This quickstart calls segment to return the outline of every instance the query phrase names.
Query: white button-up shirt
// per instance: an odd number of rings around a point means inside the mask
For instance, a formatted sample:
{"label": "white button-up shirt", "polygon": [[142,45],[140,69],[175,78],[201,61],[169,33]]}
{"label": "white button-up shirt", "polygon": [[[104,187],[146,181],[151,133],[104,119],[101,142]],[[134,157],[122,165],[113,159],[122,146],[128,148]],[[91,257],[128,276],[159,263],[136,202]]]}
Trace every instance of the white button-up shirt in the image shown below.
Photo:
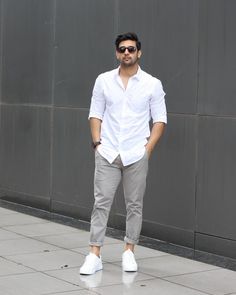
{"label": "white button-up shirt", "polygon": [[153,122],[162,122],[167,123],[166,107],[164,98],[165,94],[162,87],[160,80],[143,71],[139,68],[134,76],[130,76],[126,90],[119,75],[119,68],[100,74],[96,80],[93,91],[89,115],[89,119],[93,117],[102,120],[101,129],[101,145],[98,146],[98,151],[108,162],[112,163],[119,154],[124,166],[134,163],[142,158],[145,152],[145,145],[150,134],[149,122],[152,118]]}

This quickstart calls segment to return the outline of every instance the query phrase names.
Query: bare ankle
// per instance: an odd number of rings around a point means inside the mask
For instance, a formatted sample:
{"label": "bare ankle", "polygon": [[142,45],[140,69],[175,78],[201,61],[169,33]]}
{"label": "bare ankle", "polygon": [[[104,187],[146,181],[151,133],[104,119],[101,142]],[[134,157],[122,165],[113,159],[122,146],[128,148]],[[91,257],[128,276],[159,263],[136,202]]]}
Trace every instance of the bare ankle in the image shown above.
{"label": "bare ankle", "polygon": [[134,252],[134,247],[135,245],[134,244],[126,243],[125,247],[125,251],[128,250],[132,250],[130,251]]}
{"label": "bare ankle", "polygon": [[100,257],[100,246],[91,246],[90,248],[90,252],[94,254],[99,257]]}

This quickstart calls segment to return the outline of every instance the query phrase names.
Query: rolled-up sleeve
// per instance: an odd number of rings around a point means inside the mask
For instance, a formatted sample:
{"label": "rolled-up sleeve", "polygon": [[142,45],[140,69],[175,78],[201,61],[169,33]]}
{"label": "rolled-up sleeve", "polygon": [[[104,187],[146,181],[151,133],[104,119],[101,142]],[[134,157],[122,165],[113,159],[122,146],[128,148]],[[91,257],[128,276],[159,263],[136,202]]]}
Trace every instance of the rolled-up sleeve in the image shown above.
{"label": "rolled-up sleeve", "polygon": [[102,84],[102,79],[101,75],[99,75],[95,82],[95,83],[92,94],[91,103],[90,108],[89,115],[88,119],[93,118],[91,117],[97,118],[101,120],[103,120],[103,117],[105,109],[105,101]]}
{"label": "rolled-up sleeve", "polygon": [[150,101],[150,110],[153,123],[160,122],[167,123],[167,114],[165,100],[165,93],[163,89],[161,81],[157,79],[155,79],[152,94]]}

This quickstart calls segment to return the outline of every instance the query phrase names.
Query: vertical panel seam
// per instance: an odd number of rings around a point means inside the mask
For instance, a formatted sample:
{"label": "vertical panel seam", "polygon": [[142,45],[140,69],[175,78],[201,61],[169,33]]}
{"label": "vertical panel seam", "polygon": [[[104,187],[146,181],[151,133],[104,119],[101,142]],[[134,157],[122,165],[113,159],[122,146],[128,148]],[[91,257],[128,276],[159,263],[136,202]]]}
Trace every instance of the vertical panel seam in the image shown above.
{"label": "vertical panel seam", "polygon": [[[114,34],[113,39],[114,41],[114,37],[118,35],[119,31],[120,13],[120,5],[119,1],[121,0],[115,0],[114,3]],[[116,198],[117,192],[114,197],[112,209],[111,207],[111,213],[109,219],[109,225],[111,222],[113,228],[114,227],[115,227],[118,222],[117,219],[118,221],[116,214],[117,216],[118,208]],[[117,63],[116,56],[114,53],[113,57],[114,56],[113,60],[114,62],[114,67],[117,67]]]}
{"label": "vertical panel seam", "polygon": [[55,44],[56,32],[56,0],[53,0],[52,5],[52,40],[51,47],[52,57],[51,55],[52,61],[52,67],[51,65],[52,72],[51,77],[52,75],[51,90],[51,107],[52,105],[50,112],[50,167],[49,194],[49,199],[50,197],[49,203],[50,209],[48,210],[52,211],[52,204],[53,184],[53,160],[54,140],[54,105],[55,85],[55,62],[56,48]]}
{"label": "vertical panel seam", "polygon": [[195,208],[194,213],[195,211],[194,222],[194,246],[193,244],[194,251],[194,255],[195,257],[196,243],[197,221],[197,203],[198,183],[198,166],[199,168],[198,161],[199,139],[199,114],[198,110],[199,96],[199,85],[200,77],[199,79],[200,73],[200,5],[201,7],[200,2],[202,0],[198,0],[198,13],[197,22],[198,20],[197,28],[198,32],[197,33],[197,45],[198,43],[197,52],[197,78],[196,97],[196,115],[197,113],[196,120],[196,127],[195,125],[196,131],[196,141],[195,160],[195,200],[194,204]]}
{"label": "vertical panel seam", "polygon": [[[114,36],[118,35],[119,25],[119,17],[120,19],[119,10],[119,0],[115,0],[114,5],[114,34],[113,38],[114,40]],[[117,65],[116,57],[114,53],[114,67],[118,66]]]}
{"label": "vertical panel seam", "polygon": [[0,9],[1,13],[0,18],[0,104],[1,106],[2,98],[2,89],[3,69],[2,71],[3,65],[3,35],[4,29],[3,31],[4,23],[4,17],[3,8],[4,10],[3,0],[0,3]]}

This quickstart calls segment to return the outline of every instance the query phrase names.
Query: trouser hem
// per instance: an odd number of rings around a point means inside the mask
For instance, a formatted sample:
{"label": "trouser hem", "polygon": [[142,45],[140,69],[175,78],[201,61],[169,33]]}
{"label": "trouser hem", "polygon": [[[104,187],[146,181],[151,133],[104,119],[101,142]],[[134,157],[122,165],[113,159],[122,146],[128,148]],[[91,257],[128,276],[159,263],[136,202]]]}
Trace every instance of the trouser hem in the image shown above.
{"label": "trouser hem", "polygon": [[89,242],[89,246],[93,246],[102,247],[103,245],[103,243],[97,242]]}
{"label": "trouser hem", "polygon": [[139,241],[140,240],[134,240],[129,238],[125,236],[124,241],[129,244],[137,245]]}

